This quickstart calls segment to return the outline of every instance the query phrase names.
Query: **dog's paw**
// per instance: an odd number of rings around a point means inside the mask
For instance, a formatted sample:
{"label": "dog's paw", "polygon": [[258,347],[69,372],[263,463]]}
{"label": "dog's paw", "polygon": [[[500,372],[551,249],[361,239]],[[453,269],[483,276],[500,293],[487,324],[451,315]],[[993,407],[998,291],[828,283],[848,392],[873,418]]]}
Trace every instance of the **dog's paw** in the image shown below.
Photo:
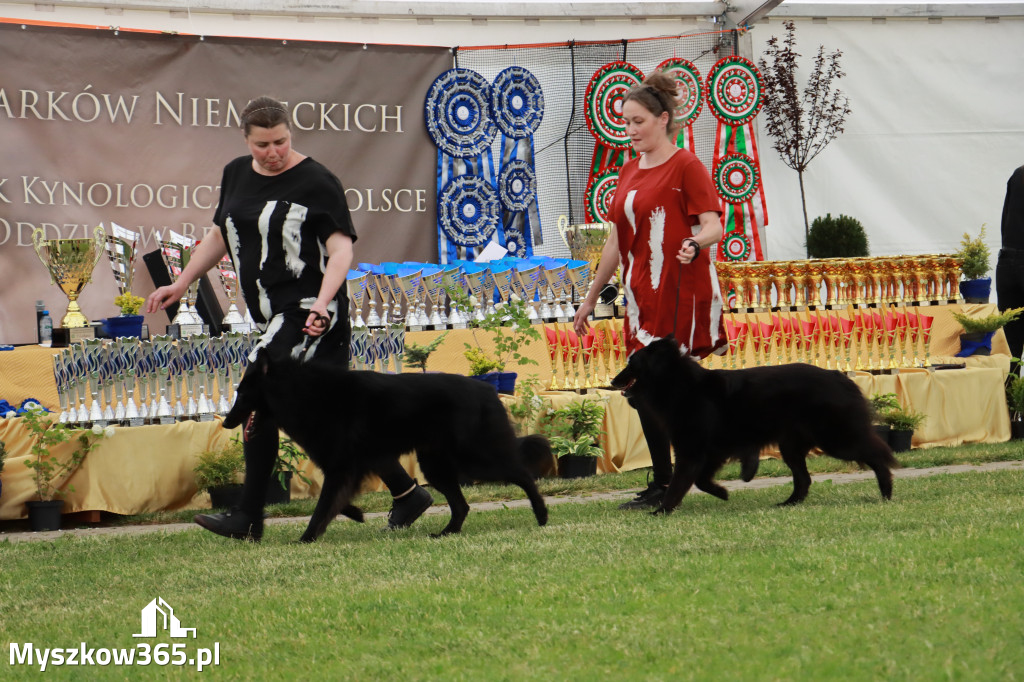
{"label": "dog's paw", "polygon": [[658,508],[651,512],[652,516],[664,515],[668,515],[672,511],[662,506],[658,507]]}
{"label": "dog's paw", "polygon": [[353,505],[349,505],[342,509],[340,513],[354,521],[361,523],[365,522],[363,511],[358,507]]}
{"label": "dog's paw", "polygon": [[312,543],[316,540],[316,536],[311,536],[307,534],[303,534],[299,539],[298,542],[302,544],[307,544]]}

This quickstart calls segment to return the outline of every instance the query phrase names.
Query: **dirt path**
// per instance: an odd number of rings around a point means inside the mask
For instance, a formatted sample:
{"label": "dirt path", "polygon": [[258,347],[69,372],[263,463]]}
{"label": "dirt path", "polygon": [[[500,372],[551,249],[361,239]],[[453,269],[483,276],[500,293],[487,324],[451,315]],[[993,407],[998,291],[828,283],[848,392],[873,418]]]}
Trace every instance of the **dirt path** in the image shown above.
{"label": "dirt path", "polygon": [[[199,528],[193,523],[177,523],[96,528],[72,529],[49,532],[28,532],[0,533],[0,542],[24,542],[53,540],[64,536],[91,537],[114,535],[177,532]],[[1009,461],[975,465],[955,465],[926,468],[910,468],[894,470],[894,478],[901,479],[984,471],[1011,470],[1024,471],[1024,461]],[[625,500],[635,494],[636,490],[626,490],[575,496],[548,496],[544,498],[549,507],[564,504]],[[729,491],[759,489],[779,486],[791,483],[791,477],[775,477],[771,478],[758,478],[748,483],[736,480],[719,482]],[[818,474],[812,477],[814,482],[832,481],[835,485],[874,479],[874,472],[868,472]],[[529,500],[518,500],[475,503],[471,505],[472,510],[492,510],[525,507],[529,506]],[[307,524],[310,517],[267,518],[266,525],[297,524]],[[427,515],[449,513],[446,505],[434,505],[426,511]],[[386,517],[386,512],[366,513],[366,519]],[[690,494],[705,494],[693,489]]]}

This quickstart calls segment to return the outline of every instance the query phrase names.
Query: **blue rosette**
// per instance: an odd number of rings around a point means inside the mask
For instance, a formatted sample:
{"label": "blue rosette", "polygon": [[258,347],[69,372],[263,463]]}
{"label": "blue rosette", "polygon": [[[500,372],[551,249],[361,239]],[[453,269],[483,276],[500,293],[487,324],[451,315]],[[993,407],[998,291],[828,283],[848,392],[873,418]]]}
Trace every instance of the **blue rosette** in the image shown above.
{"label": "blue rosette", "polygon": [[440,227],[446,237],[454,244],[464,247],[478,247],[490,240],[499,223],[499,203],[498,194],[494,187],[478,176],[464,175],[451,179],[438,196],[438,219]]}
{"label": "blue rosette", "polygon": [[491,88],[485,78],[475,71],[463,68],[455,68],[441,74],[429,88],[425,102],[425,119],[428,132],[438,149],[452,157],[461,158],[477,157],[488,151],[496,133],[497,128],[491,113]]}
{"label": "blue rosette", "polygon": [[536,175],[534,169],[529,163],[519,160],[511,160],[504,164],[499,175],[498,188],[499,198],[504,209],[513,212],[519,212],[526,211],[535,199],[536,193]]}
{"label": "blue rosette", "polygon": [[526,69],[517,65],[505,69],[496,76],[491,91],[491,106],[496,124],[505,136],[514,139],[526,138],[534,133],[542,121],[544,110],[544,99],[541,87],[536,77]]}

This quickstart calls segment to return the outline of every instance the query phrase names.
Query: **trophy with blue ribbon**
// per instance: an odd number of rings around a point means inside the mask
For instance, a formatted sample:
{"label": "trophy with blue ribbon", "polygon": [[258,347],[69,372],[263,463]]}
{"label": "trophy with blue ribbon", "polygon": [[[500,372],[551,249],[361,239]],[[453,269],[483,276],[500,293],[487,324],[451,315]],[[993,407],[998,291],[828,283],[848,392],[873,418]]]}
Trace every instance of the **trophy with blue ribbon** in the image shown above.
{"label": "trophy with blue ribbon", "polygon": [[515,268],[514,281],[519,293],[528,306],[529,319],[533,322],[541,320],[536,308],[534,299],[542,276],[542,266],[537,264],[523,269]]}
{"label": "trophy with blue ribbon", "polygon": [[468,327],[468,312],[460,310],[455,295],[465,295],[465,288],[462,270],[460,266],[453,266],[444,270],[442,281],[445,294],[451,301],[450,315],[448,317],[449,326],[453,329],[464,329]]}
{"label": "trophy with blue ribbon", "polygon": [[351,325],[353,329],[366,327],[367,325],[362,316],[362,307],[368,282],[369,274],[358,270],[349,270],[346,280],[346,285],[348,297],[354,309],[354,315],[351,316]]}
{"label": "trophy with blue ribbon", "polygon": [[419,300],[418,296],[421,276],[421,270],[400,269],[395,282],[406,301],[406,307],[405,326],[410,331],[422,331],[425,325],[419,319],[417,312]]}

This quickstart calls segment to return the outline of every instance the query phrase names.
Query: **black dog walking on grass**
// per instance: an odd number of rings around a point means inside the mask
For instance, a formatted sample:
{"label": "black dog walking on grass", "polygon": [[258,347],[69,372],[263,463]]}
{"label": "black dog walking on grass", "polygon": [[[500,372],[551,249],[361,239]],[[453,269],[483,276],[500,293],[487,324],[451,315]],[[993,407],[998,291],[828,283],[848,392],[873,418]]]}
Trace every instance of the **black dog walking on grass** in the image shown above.
{"label": "black dog walking on grass", "polygon": [[460,473],[475,479],[517,485],[526,492],[539,525],[547,522],[547,508],[522,460],[529,454],[551,456],[547,440],[537,435],[517,439],[506,411],[492,386],[463,376],[447,374],[408,374],[392,375],[363,371],[350,371],[335,364],[270,359],[262,350],[238,386],[235,402],[222,424],[229,429],[244,423],[250,414],[272,418],[305,452],[324,473],[324,483],[310,523],[300,540],[310,543],[323,534],[330,521],[341,512],[356,518],[359,511],[349,504],[365,476],[379,464],[415,450],[420,467],[428,481],[448,500],[452,519],[438,535],[459,533],[470,508],[459,487]]}
{"label": "black dog walking on grass", "polygon": [[870,407],[857,385],[841,373],[800,363],[733,370],[708,370],[687,355],[681,354],[675,341],[668,337],[654,342],[632,354],[625,369],[612,380],[613,387],[622,389],[632,407],[651,413],[670,439],[675,453],[675,465],[671,481],[657,513],[671,513],[693,485],[726,500],[728,493],[711,479],[728,458],[753,456],[765,446],[777,444],[784,462],[791,469],[795,487],[785,505],[800,503],[807,495],[811,481],[805,460],[811,448],[818,447],[836,459],[857,462],[874,470],[883,499],[892,498],[892,468],[899,466],[888,445],[879,438],[871,424]]}

